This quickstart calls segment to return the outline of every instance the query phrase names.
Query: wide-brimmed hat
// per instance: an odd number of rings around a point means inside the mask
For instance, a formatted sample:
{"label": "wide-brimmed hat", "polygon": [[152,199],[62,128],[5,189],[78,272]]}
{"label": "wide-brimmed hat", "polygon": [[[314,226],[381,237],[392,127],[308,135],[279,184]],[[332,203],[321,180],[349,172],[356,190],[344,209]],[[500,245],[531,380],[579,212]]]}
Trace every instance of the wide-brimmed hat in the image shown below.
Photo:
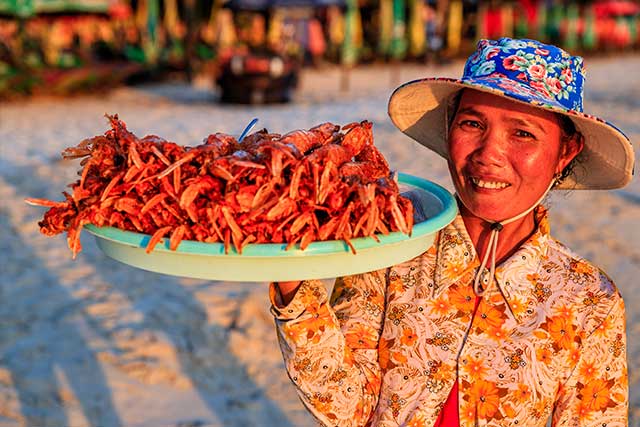
{"label": "wide-brimmed hat", "polygon": [[482,40],[478,42],[476,51],[468,59],[461,79],[441,78],[426,78],[405,83],[395,90],[389,99],[388,112],[391,120],[401,131],[442,156],[448,159],[447,136],[447,111],[450,98],[462,89],[469,88],[498,95],[539,108],[556,112],[567,116],[573,121],[577,129],[584,137],[585,143],[572,174],[560,182],[555,188],[564,189],[611,189],[623,187],[631,180],[633,174],[634,156],[632,144],[622,131],[606,121],[583,112],[583,85],[585,77],[582,57],[572,56],[560,48],[533,40],[502,38],[498,40]]}

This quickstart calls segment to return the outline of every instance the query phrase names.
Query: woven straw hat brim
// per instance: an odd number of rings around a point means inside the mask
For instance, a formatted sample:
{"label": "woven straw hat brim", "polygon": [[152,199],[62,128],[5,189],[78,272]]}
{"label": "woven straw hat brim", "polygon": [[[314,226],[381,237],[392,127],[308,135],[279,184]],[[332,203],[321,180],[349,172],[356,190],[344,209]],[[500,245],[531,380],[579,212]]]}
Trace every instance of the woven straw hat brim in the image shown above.
{"label": "woven straw hat brim", "polygon": [[572,120],[585,139],[585,145],[577,160],[577,164],[572,174],[561,182],[555,189],[614,189],[623,187],[632,180],[634,163],[633,146],[627,137],[614,126],[598,118],[585,114],[567,110],[547,103],[542,105],[525,98],[519,94],[493,88],[475,82],[444,78],[427,78],[409,82],[397,88],[390,97],[388,105],[388,113],[393,123],[405,134],[447,159],[446,111],[449,99],[461,89],[468,88],[499,95],[531,106],[564,114]]}

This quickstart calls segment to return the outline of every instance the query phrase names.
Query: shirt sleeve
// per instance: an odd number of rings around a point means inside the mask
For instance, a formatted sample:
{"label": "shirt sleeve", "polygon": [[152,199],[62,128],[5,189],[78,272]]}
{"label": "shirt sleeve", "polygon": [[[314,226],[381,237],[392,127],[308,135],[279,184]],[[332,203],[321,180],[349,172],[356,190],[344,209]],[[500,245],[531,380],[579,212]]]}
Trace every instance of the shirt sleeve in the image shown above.
{"label": "shirt sleeve", "polygon": [[579,352],[579,360],[569,379],[560,387],[554,410],[552,426],[593,427],[626,427],[628,423],[628,381],[626,356],[625,311],[623,301],[619,294],[616,294],[616,300],[608,314],[595,330],[590,333]]}
{"label": "shirt sleeve", "polygon": [[365,426],[371,417],[377,402],[380,390],[381,376],[377,351],[384,311],[384,297],[386,285],[386,270],[337,279],[330,302],[324,287],[320,281],[304,281],[289,304],[283,307],[278,305],[278,293],[272,284],[270,293],[278,338],[288,374],[294,384],[303,403],[314,416],[326,426]]}

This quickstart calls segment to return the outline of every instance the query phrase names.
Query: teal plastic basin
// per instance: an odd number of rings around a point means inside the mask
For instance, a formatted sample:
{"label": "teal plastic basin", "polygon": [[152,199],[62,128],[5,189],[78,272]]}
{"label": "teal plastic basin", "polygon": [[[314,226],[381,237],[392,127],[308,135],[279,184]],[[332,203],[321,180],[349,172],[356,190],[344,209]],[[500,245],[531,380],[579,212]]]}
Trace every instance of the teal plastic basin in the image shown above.
{"label": "teal plastic basin", "polygon": [[400,173],[398,178],[403,190],[416,190],[420,192],[420,202],[428,219],[414,225],[411,237],[398,231],[386,235],[378,234],[379,242],[370,237],[351,239],[357,254],[352,253],[348,245],[342,240],[312,242],[304,251],[297,246],[285,251],[287,243],[259,244],[248,244],[243,249],[243,253],[239,254],[231,247],[227,255],[224,251],[224,244],[183,240],[175,251],[170,251],[167,237],[148,254],[144,252],[151,235],[125,231],[111,227],[85,226],[86,230],[95,236],[98,247],[109,257],[129,265],[149,271],[184,277],[225,281],[262,282],[331,278],[377,270],[411,259],[426,251],[433,242],[436,232],[450,223],[457,215],[457,206],[453,197],[446,189],[428,180],[414,176]]}

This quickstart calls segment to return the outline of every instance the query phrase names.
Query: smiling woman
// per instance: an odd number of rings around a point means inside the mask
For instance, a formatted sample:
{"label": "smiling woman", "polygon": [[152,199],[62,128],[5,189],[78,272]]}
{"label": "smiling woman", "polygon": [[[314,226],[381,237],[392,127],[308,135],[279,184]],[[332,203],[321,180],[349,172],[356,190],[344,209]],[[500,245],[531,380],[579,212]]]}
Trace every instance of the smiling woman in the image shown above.
{"label": "smiling woman", "polygon": [[307,408],[326,426],[545,426],[550,418],[552,426],[626,426],[628,401],[624,302],[610,277],[551,237],[547,212],[541,202],[550,189],[608,189],[624,187],[632,178],[634,151],[626,136],[612,125],[582,112],[584,74],[582,60],[556,47],[531,40],[482,40],[466,63],[462,79],[429,78],[410,82],[397,88],[389,100],[389,115],[398,129],[447,159],[461,214],[438,234],[432,246],[412,260],[378,271],[337,279],[330,299],[321,283],[316,280],[271,284],[271,302],[287,370]]}
{"label": "smiling woman", "polygon": [[[487,221],[503,223],[502,236],[509,236],[510,241],[503,238],[496,250],[496,261],[503,260],[531,235],[535,228],[534,215],[519,215],[525,212],[530,212],[546,194],[565,168],[583,148],[583,136],[575,133],[570,137],[564,137],[558,113],[536,108],[493,94],[464,89],[449,132],[449,167],[465,219],[465,224],[472,240],[477,241],[481,252],[486,252],[487,240],[483,236]],[[512,222],[507,220],[516,216],[520,217]]]}

